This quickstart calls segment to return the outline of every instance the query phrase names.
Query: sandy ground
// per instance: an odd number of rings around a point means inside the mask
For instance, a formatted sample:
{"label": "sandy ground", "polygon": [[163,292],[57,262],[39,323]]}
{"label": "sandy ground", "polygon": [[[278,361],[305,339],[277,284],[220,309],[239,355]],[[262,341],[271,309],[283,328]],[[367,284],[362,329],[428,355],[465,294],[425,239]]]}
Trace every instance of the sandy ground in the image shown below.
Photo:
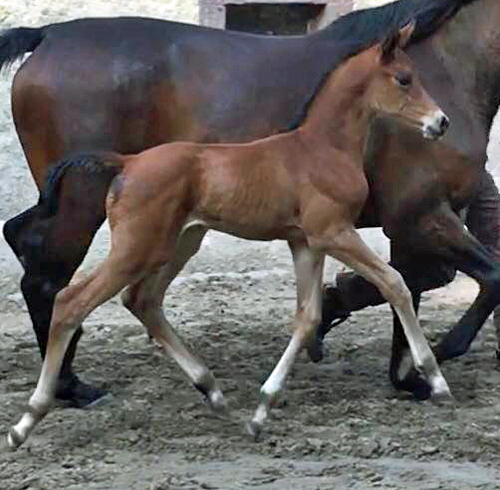
{"label": "sandy ground", "polygon": [[[149,342],[138,323],[114,300],[91,315],[76,363],[83,378],[109,388],[110,393],[102,404],[83,410],[57,408],[42,422],[26,445],[16,452],[0,451],[0,486],[1,490],[41,489],[161,490],[254,488],[263,490],[392,489],[500,489],[499,368],[493,354],[496,340],[489,322],[468,355],[443,367],[456,399],[455,406],[436,406],[428,402],[418,403],[392,391],[386,375],[390,340],[390,310],[384,306],[361,311],[333,332],[327,342],[328,356],[319,366],[300,358],[289,381],[284,401],[275,411],[259,444],[247,437],[243,427],[256,405],[259,388],[289,340],[286,328],[294,306],[294,281],[284,249],[276,245],[264,257],[252,246],[220,256],[220,240],[211,240],[173,285],[165,303],[168,316],[191,346],[216,373],[231,409],[229,420],[217,419],[173,362]],[[5,434],[9,425],[16,421],[33,388],[40,366],[27,315],[12,304],[1,312],[2,327],[0,334],[0,433]],[[452,286],[424,297],[421,318],[430,339],[434,340],[459,316],[476,291],[469,279],[459,278]]]}
{"label": "sandy ground", "polygon": [[[279,357],[288,340],[287,328],[295,305],[293,270],[286,246],[280,243],[256,244],[211,233],[202,250],[173,285],[164,306],[174,326],[217,374],[231,409],[230,421],[216,418],[174,364],[149,343],[138,323],[113,300],[90,317],[76,362],[77,369],[84,379],[109,388],[110,394],[103,403],[83,411],[57,408],[46,418],[23,448],[14,454],[0,448],[0,490],[74,490],[181,490],[254,488],[261,490],[325,490],[360,489],[459,490],[500,488],[499,367],[494,357],[495,341],[491,322],[487,323],[468,355],[443,367],[456,399],[455,406],[437,407],[430,403],[417,403],[391,390],[387,377],[391,316],[388,307],[372,308],[359,313],[332,332],[327,343],[329,354],[322,364],[314,365],[301,357],[288,384],[286,400],[275,410],[261,442],[255,443],[246,436],[243,426],[256,406],[259,388]],[[20,269],[5,243],[0,241],[0,422],[0,437],[15,422],[33,389],[40,367],[37,349],[27,313],[18,288]],[[1,25],[37,25],[85,15],[138,14],[171,18],[171,3],[154,0],[139,0],[133,3],[114,0],[0,0]],[[36,194],[11,122],[9,101],[10,75],[0,79],[0,196],[0,219],[4,220],[35,202]],[[475,285],[461,276],[451,286],[425,296],[420,317],[432,342],[462,314],[475,294]],[[84,266],[92,265],[106,254],[108,235],[105,227],[100,233]],[[495,165],[499,151],[498,129],[494,129],[490,151],[491,165]],[[382,254],[387,254],[384,240],[371,240]]]}

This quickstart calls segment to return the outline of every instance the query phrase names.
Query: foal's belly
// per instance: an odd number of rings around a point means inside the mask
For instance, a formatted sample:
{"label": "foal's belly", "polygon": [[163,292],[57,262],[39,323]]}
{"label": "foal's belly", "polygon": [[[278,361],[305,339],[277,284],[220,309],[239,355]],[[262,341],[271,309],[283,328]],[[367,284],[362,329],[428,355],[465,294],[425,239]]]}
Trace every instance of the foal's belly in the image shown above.
{"label": "foal's belly", "polygon": [[184,225],[181,234],[195,226],[200,226],[204,228],[226,233],[244,239],[259,241],[266,241],[279,239],[286,240],[301,237],[303,236],[303,231],[297,220],[287,220],[279,222],[274,220],[268,221],[238,220],[235,215],[232,219],[219,219],[211,217],[191,215]]}

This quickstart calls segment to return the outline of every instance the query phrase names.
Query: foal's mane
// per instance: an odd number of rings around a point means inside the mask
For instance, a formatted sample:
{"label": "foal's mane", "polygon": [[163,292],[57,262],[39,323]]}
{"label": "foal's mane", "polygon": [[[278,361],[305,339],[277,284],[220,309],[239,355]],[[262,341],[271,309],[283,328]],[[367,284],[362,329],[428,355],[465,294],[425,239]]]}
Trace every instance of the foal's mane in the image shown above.
{"label": "foal's mane", "polygon": [[322,74],[319,82],[313,91],[307,95],[298,114],[285,131],[296,129],[305,119],[312,102],[323,86],[329,74],[337,68],[342,62],[381,41],[402,27],[411,20],[416,21],[415,29],[410,40],[410,44],[426,38],[436,31],[446,22],[455,16],[462,7],[478,0],[399,0],[377,7],[354,11],[334,21],[317,35],[329,40],[338,42],[332,55],[332,64],[326,72]]}

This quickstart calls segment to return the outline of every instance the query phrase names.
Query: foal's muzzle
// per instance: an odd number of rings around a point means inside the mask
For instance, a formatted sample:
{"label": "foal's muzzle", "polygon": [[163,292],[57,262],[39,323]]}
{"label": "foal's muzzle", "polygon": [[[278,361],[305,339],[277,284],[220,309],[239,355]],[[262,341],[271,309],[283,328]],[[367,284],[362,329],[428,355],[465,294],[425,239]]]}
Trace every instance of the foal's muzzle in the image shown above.
{"label": "foal's muzzle", "polygon": [[422,118],[422,131],[425,138],[436,140],[440,138],[444,135],[450,124],[449,119],[440,109],[433,114]]}

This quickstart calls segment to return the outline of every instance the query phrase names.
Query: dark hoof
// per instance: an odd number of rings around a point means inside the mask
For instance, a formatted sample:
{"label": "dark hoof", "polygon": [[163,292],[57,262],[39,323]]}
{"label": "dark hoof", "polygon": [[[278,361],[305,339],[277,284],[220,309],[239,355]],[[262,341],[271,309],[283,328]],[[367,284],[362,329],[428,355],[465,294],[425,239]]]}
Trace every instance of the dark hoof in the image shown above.
{"label": "dark hoof", "polygon": [[427,400],[431,398],[433,394],[432,392],[432,388],[428,382],[413,368],[408,373],[404,379],[400,380],[391,380],[395,388],[398,390],[406,391],[412,393],[415,399],[419,401]]}
{"label": "dark hoof", "polygon": [[102,388],[98,388],[80,381],[77,376],[73,376],[69,379],[60,379],[56,393],[56,400],[66,407],[77,408],[83,408],[98,403],[108,392]]}
{"label": "dark hoof", "polygon": [[319,362],[323,359],[325,354],[324,350],[323,339],[330,330],[348,319],[350,315],[350,311],[346,310],[343,305],[340,294],[336,287],[329,285],[325,285],[323,292],[322,321],[317,330],[315,338],[311,341],[307,347],[307,351],[310,358],[315,363]]}
{"label": "dark hoof", "polygon": [[495,352],[496,359],[500,361],[500,348],[497,348]]}
{"label": "dark hoof", "polygon": [[323,360],[324,356],[324,347],[322,339],[314,338],[307,346],[307,352],[309,357],[312,362],[317,363]]}

